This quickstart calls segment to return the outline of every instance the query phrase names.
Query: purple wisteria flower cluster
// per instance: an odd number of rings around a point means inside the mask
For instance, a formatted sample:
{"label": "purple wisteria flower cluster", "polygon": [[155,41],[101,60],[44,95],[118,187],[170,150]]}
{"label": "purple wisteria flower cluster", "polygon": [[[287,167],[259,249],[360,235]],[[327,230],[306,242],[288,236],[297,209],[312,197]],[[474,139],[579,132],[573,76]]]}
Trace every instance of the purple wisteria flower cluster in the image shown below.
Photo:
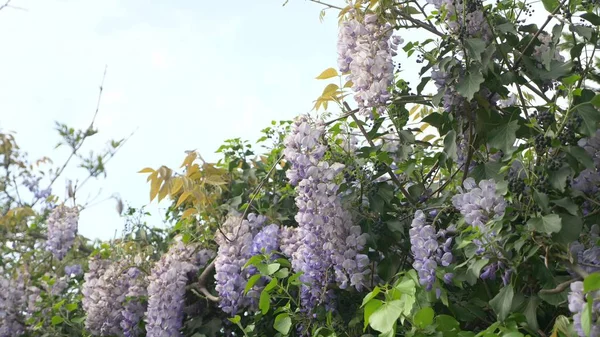
{"label": "purple wisteria flower cluster", "polygon": [[[411,250],[414,260],[413,267],[418,273],[420,284],[425,287],[427,291],[432,290],[436,279],[436,269],[440,266],[447,267],[452,263],[454,258],[451,249],[453,238],[451,237],[446,238],[447,230],[441,230],[437,232],[434,227],[426,222],[426,215],[420,210],[416,210],[409,232],[411,245]],[[443,278],[446,283],[450,283],[454,275],[451,273],[446,273]],[[440,239],[445,241],[440,245]]]}
{"label": "purple wisteria flower cluster", "polygon": [[[577,281],[570,284],[570,291],[568,295],[568,305],[569,309],[573,314],[574,327],[577,333],[581,337],[600,337],[600,300],[598,297],[599,293],[595,292],[584,294],[584,286],[582,281]],[[590,335],[586,335],[583,329],[582,322],[582,315],[584,308],[591,299],[592,302],[592,314]]]}
{"label": "purple wisteria flower cluster", "polygon": [[25,332],[25,328],[22,322],[22,313],[25,308],[25,300],[26,302],[24,277],[20,275],[16,278],[8,277],[4,275],[4,271],[0,266],[0,337],[12,337],[21,335]]}
{"label": "purple wisteria flower cluster", "polygon": [[538,36],[538,40],[542,43],[539,45],[534,47],[534,50],[532,56],[540,63],[540,67],[542,67],[544,63],[544,59],[547,59],[549,61],[554,60],[564,62],[565,58],[559,52],[558,47],[552,50],[553,44],[552,37],[549,33],[542,31]]}
{"label": "purple wisteria flower cluster", "polygon": [[570,244],[570,251],[578,264],[585,272],[589,273],[600,272],[600,246],[596,245],[600,237],[600,228],[598,225],[594,225],[590,228],[590,232],[586,235],[582,235],[582,238],[587,240],[576,241]]}
{"label": "purple wisteria flower cluster", "polygon": [[427,2],[435,6],[438,11],[444,11],[443,16],[446,20],[449,31],[454,34],[463,35],[468,38],[478,37],[487,42],[491,40],[492,36],[492,32],[483,12],[483,6],[481,1],[475,1],[457,0],[427,0]]}
{"label": "purple wisteria flower cluster", "polygon": [[64,270],[66,275],[71,276],[77,276],[83,274],[83,269],[81,265],[79,264],[74,264],[76,265],[71,265],[65,266]]}
{"label": "purple wisteria flower cluster", "polygon": [[[349,72],[348,80],[352,82],[352,88],[354,92],[354,98],[360,108],[360,114],[367,116],[372,116],[372,109],[376,108],[379,114],[383,112],[386,102],[391,98],[388,88],[394,83],[394,66],[392,58],[396,53],[398,46],[403,43],[402,39],[396,36],[392,38],[393,28],[389,23],[381,23],[376,14],[366,14],[363,20],[353,17],[343,23],[340,27],[338,38],[338,64],[340,71],[344,73]],[[355,14],[355,10],[350,10],[349,14]]]}
{"label": "purple wisteria flower cluster", "polygon": [[85,282],[82,291],[84,297],[82,301],[82,305],[87,315],[85,326],[92,334],[100,336],[122,336],[122,330],[120,326],[122,319],[121,310],[127,288],[126,280],[123,276],[126,265],[124,261],[113,262],[106,260],[101,260],[94,258],[90,261],[89,271],[84,275]]}
{"label": "purple wisteria flower cluster", "polygon": [[[340,196],[337,194],[339,186],[334,181],[344,166],[338,163],[330,164],[322,160],[324,152],[320,139],[322,132],[322,124],[318,122],[316,127],[311,126],[305,116],[300,116],[293,124],[291,133],[285,140],[285,156],[292,164],[294,171],[290,176],[291,183],[296,186],[296,204],[299,210],[295,217],[298,227],[295,234],[285,233],[286,241],[281,247],[284,252],[290,250],[288,246],[291,236],[295,235],[298,241],[293,243],[296,248],[292,253],[291,258],[293,270],[303,272],[300,280],[310,285],[301,287],[302,305],[308,312],[321,303],[328,304],[332,294],[326,290],[328,285],[335,281],[343,289],[349,286],[359,289],[363,287],[370,272],[368,268],[369,262],[367,256],[360,253],[366,242],[366,234],[362,234],[360,227],[353,225],[350,214],[343,208]],[[327,272],[331,267],[334,271],[333,275]]]}
{"label": "purple wisteria flower cluster", "polygon": [[214,257],[214,252],[206,249],[199,250],[197,245],[193,244],[186,245],[182,242],[181,237],[177,237],[175,242],[154,266],[148,279],[149,283],[147,290],[148,296],[148,305],[145,317],[147,337],[168,337],[181,336],[180,330],[183,323],[186,286],[191,274],[195,274],[201,269],[205,267],[208,261]]}
{"label": "purple wisteria flower cluster", "polygon": [[[487,257],[495,257],[500,259],[504,256],[489,244],[496,239],[496,232],[488,225],[488,221],[499,219],[504,216],[505,210],[507,205],[505,199],[497,193],[497,187],[496,182],[492,179],[480,181],[478,186],[473,178],[467,178],[463,184],[464,190],[459,187],[459,193],[452,198],[453,206],[457,208],[464,217],[466,223],[471,226],[478,229],[481,238],[472,241],[477,247],[477,254],[485,255]],[[498,260],[485,267],[481,275],[481,278],[495,279],[496,272],[504,268],[504,264]],[[502,280],[508,280],[512,271],[506,269]]]}
{"label": "purple wisteria flower cluster", "polygon": [[215,240],[219,246],[215,263],[215,270],[216,290],[219,294],[219,306],[224,312],[233,316],[239,311],[252,305],[252,297],[256,294],[252,293],[248,296],[244,296],[243,292],[247,283],[249,271],[242,268],[248,260],[253,254],[253,249],[259,250],[263,248],[260,243],[276,245],[261,235],[258,239],[261,240],[255,244],[253,240],[258,231],[263,227],[266,221],[266,217],[250,213],[244,221],[236,214],[230,214],[215,236]]}
{"label": "purple wisteria flower cluster", "polygon": [[594,195],[599,192],[600,180],[600,130],[597,130],[595,134],[591,137],[582,139],[578,142],[578,145],[585,149],[585,150],[591,157],[595,165],[595,167],[591,169],[584,169],[572,182],[571,187],[588,195]]}
{"label": "purple wisteria flower cluster", "polygon": [[136,267],[131,267],[126,273],[126,283],[125,301],[121,311],[122,319],[120,325],[123,330],[124,337],[135,337],[140,336],[144,333],[140,326],[140,323],[143,319],[146,309],[146,303],[142,299],[147,296],[147,285],[148,280],[140,269]]}
{"label": "purple wisteria flower cluster", "polygon": [[73,245],[78,230],[79,210],[75,207],[69,207],[64,205],[60,205],[54,209],[48,218],[47,223],[48,228],[47,232],[48,238],[46,244],[46,250],[51,252],[58,260],[62,260]]}
{"label": "purple wisteria flower cluster", "polygon": [[27,187],[30,192],[34,193],[34,197],[37,199],[45,199],[49,196],[50,196],[52,190],[50,187],[45,189],[40,189],[39,184],[39,183],[41,179],[40,177],[36,178],[31,177],[23,180],[23,184]]}

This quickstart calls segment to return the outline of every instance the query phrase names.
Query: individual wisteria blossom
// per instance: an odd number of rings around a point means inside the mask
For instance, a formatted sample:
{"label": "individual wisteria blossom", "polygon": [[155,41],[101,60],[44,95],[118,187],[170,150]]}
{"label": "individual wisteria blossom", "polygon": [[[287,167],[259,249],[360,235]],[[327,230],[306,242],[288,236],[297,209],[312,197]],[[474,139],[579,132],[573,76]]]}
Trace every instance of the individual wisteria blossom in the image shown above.
{"label": "individual wisteria blossom", "polygon": [[394,66],[392,58],[396,53],[398,46],[404,42],[399,36],[392,38],[393,32],[392,26],[388,23],[384,23],[374,14],[365,14],[363,21],[356,18],[355,11],[351,10],[350,14],[354,16],[341,24],[338,37],[338,68],[344,73],[349,72],[347,79],[352,82],[352,88],[354,92],[354,98],[358,105],[360,114],[367,116],[372,116],[372,108],[377,109],[378,113],[382,113],[387,102],[391,97],[388,89],[394,82]]}
{"label": "individual wisteria blossom", "polygon": [[[360,253],[366,242],[366,235],[361,233],[360,227],[353,226],[351,216],[342,205],[341,198],[337,193],[339,187],[334,180],[344,167],[341,163],[330,164],[322,159],[323,151],[314,151],[322,148],[319,135],[322,123],[317,123],[315,127],[311,126],[305,116],[299,116],[292,127],[292,131],[285,141],[286,148],[284,153],[287,160],[291,162],[295,172],[291,175],[290,182],[296,186],[296,204],[299,210],[295,217],[298,227],[293,235],[285,233],[286,240],[290,241],[291,237],[297,238],[296,247],[291,256],[293,270],[304,272],[299,279],[309,285],[303,285],[301,289],[302,306],[306,311],[310,311],[319,304],[330,304],[331,292],[326,290],[328,285],[335,281],[343,289],[350,286],[360,289],[364,286],[369,273],[367,256]],[[289,250],[286,242],[281,246],[284,252]],[[331,267],[334,271],[333,275],[328,272]]]}
{"label": "individual wisteria blossom", "polygon": [[[438,266],[447,267],[452,263],[454,257],[451,251],[451,246],[453,241],[453,237],[446,237],[447,231],[445,230],[436,231],[434,227],[426,222],[426,215],[420,210],[416,210],[409,232],[411,247],[411,251],[414,259],[413,263],[413,267],[418,273],[420,285],[425,286],[427,291],[432,290],[436,279],[436,270]],[[454,276],[451,273],[444,274],[444,281],[449,284]],[[445,241],[440,244],[440,239]]]}
{"label": "individual wisteria blossom", "polygon": [[190,276],[206,266],[207,262],[214,256],[214,252],[206,249],[199,250],[197,244],[185,244],[178,236],[169,249],[154,266],[148,279],[149,283],[147,290],[148,296],[148,305],[145,317],[147,337],[168,337],[181,336],[180,330],[183,324],[186,287]]}
{"label": "individual wisteria blossom", "polygon": [[[598,292],[595,292],[584,294],[584,286],[582,281],[577,281],[570,284],[570,291],[568,295],[568,306],[570,311],[574,314],[573,316],[574,326],[575,330],[580,337],[596,337],[600,336],[600,323],[599,319],[600,315],[600,300],[598,297]],[[582,322],[582,314],[585,306],[587,305],[588,301],[592,301],[591,326],[590,334],[586,335],[583,329]]]}
{"label": "individual wisteria blossom", "polygon": [[590,169],[585,169],[572,181],[571,186],[574,189],[589,195],[593,195],[598,193],[600,185],[600,130],[597,130],[595,134],[591,137],[581,139],[578,143],[591,157],[594,163],[595,167]]}
{"label": "individual wisteria blossom", "polygon": [[83,274],[83,270],[80,264],[74,264],[76,265],[71,265],[65,266],[64,270],[66,275],[71,276],[77,276]]}
{"label": "individual wisteria blossom", "polygon": [[46,244],[46,250],[50,251],[58,260],[62,260],[71,248],[73,244],[78,231],[79,210],[75,207],[69,207],[64,205],[60,205],[54,208],[47,221],[48,232],[47,234],[48,238]]}
{"label": "individual wisteria blossom", "polygon": [[243,292],[247,283],[248,275],[249,270],[244,270],[243,267],[252,255],[253,249],[253,239],[256,234],[265,223],[266,217],[249,213],[246,219],[242,220],[237,214],[230,214],[215,236],[215,240],[219,246],[215,263],[215,270],[216,290],[219,294],[219,306],[224,312],[234,316],[239,310],[249,307],[252,303],[251,299],[252,295],[248,296],[244,296]]}
{"label": "individual wisteria blossom", "polygon": [[25,308],[26,301],[25,290],[25,280],[23,275],[19,275],[15,278],[5,276],[3,268],[0,267],[0,337],[12,337],[19,336],[25,332],[25,328],[23,324],[23,319],[22,314]]}

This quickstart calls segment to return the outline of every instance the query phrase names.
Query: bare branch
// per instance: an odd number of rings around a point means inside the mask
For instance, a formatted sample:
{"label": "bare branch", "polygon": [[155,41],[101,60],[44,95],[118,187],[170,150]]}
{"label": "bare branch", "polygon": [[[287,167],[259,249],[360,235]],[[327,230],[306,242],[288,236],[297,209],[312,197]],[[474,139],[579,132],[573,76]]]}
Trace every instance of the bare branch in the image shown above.
{"label": "bare branch", "polygon": [[215,261],[213,260],[204,270],[200,276],[197,283],[198,285],[198,290],[209,300],[213,302],[217,302],[219,301],[219,297],[215,296],[210,293],[206,287],[206,283],[209,275],[211,272],[215,270]]}

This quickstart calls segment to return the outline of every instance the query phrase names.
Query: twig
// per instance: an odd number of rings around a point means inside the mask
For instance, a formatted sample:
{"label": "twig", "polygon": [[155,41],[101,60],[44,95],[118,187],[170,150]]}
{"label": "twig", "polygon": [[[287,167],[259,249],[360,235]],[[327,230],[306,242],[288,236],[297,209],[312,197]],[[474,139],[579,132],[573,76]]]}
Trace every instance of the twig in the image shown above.
{"label": "twig", "polygon": [[513,69],[516,69],[528,48],[530,47],[540,34],[549,23],[554,16],[560,9],[564,4],[566,0],[563,0],[551,13],[547,18],[546,20],[539,30],[535,33],[533,37],[526,46],[520,54],[518,58],[516,60],[513,66]]}
{"label": "twig", "polygon": [[198,280],[198,290],[209,300],[213,302],[217,302],[219,301],[219,297],[215,296],[210,293],[206,287],[206,283],[209,275],[211,272],[215,270],[215,264],[214,259],[204,270],[200,276]]}
{"label": "twig", "polygon": [[[390,176],[392,180],[398,187],[402,193],[412,206],[416,205],[414,201],[408,192],[398,178],[389,165],[384,163],[387,172]],[[343,104],[347,111],[359,128],[361,132],[366,139],[370,146],[374,148],[376,147],[374,143],[368,136],[368,134],[354,113],[351,112],[354,111],[350,108],[347,102],[344,102]]]}
{"label": "twig", "polygon": [[11,0],[7,0],[4,4],[0,6],[0,10],[5,9],[3,8],[9,7]]}
{"label": "twig", "polygon": [[558,294],[564,291],[573,282],[581,280],[580,278],[575,278],[577,279],[571,279],[567,281],[563,282],[559,284],[554,288],[550,289],[541,289],[538,294],[547,294],[549,295],[554,294]]}
{"label": "twig", "polygon": [[[74,157],[77,152],[81,147],[85,141],[89,137],[86,133],[77,146],[73,150],[61,168],[57,172],[51,180],[49,185],[48,185],[47,189],[49,189],[63,172],[66,168],[71,159]],[[103,75],[102,81],[100,86],[96,109],[91,122],[86,131],[93,129],[93,126],[98,113],[101,99],[102,95],[104,82],[106,77],[107,68],[105,65],[105,69]],[[36,204],[40,199],[36,199],[33,203],[32,206]]]}
{"label": "twig", "polygon": [[310,0],[311,2],[326,6],[327,7],[334,9],[343,10],[343,8],[337,6],[322,2],[323,1],[315,0]]}

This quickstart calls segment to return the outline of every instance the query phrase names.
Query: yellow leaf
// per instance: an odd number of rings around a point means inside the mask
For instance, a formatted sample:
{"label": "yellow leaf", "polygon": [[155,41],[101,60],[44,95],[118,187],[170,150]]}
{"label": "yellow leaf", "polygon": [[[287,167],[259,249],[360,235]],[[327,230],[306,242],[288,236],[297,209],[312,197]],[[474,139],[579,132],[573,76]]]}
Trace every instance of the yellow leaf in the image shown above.
{"label": "yellow leaf", "polygon": [[430,134],[430,135],[425,136],[422,140],[424,142],[429,142],[427,141],[431,140],[435,138],[435,136]]}
{"label": "yellow leaf", "polygon": [[330,97],[332,94],[336,92],[339,88],[336,84],[328,84],[323,91],[322,96],[320,97],[326,98]]}
{"label": "yellow leaf", "polygon": [[379,0],[370,0],[370,5],[371,9],[377,4]]}
{"label": "yellow leaf", "polygon": [[177,177],[172,180],[172,184],[170,192],[172,195],[178,193],[180,189],[181,189],[183,185],[183,181],[181,177]]}
{"label": "yellow leaf", "polygon": [[420,129],[423,133],[430,125],[427,123],[423,123],[423,124],[420,128]]}
{"label": "yellow leaf", "polygon": [[150,192],[150,201],[154,200],[154,199],[157,195],[159,191],[159,189],[163,181],[161,178],[156,177],[156,178],[152,180]]}
{"label": "yellow leaf", "polygon": [[137,172],[139,173],[153,173],[154,171],[154,169],[147,167],[139,171]]}
{"label": "yellow leaf", "polygon": [[194,208],[190,208],[183,212],[182,216],[180,217],[183,219],[185,219],[197,213],[197,210]]}
{"label": "yellow leaf", "polygon": [[418,110],[419,106],[420,105],[415,105],[409,112],[409,116],[411,116]]}
{"label": "yellow leaf", "polygon": [[352,8],[351,6],[347,6],[343,8],[338,15],[338,17],[341,17],[346,13]]}
{"label": "yellow leaf", "polygon": [[324,111],[325,110],[329,109],[328,108],[328,101],[330,100],[327,100],[323,102]]}
{"label": "yellow leaf", "polygon": [[351,88],[353,86],[353,82],[351,81],[347,81],[344,85],[343,87],[346,88]]}
{"label": "yellow leaf", "polygon": [[188,166],[192,164],[197,157],[197,152],[193,151],[194,152],[191,152],[187,155],[182,164],[180,167]]}
{"label": "yellow leaf", "polygon": [[212,185],[222,185],[227,183],[219,176],[217,175],[210,175],[212,176],[207,176],[205,179],[206,182]]}
{"label": "yellow leaf", "polygon": [[158,172],[156,171],[155,171],[154,172],[150,174],[147,178],[147,182],[148,182],[154,179],[158,176]]}
{"label": "yellow leaf", "polygon": [[325,70],[315,79],[327,79],[338,76],[338,71],[333,68],[329,68]]}
{"label": "yellow leaf", "polygon": [[189,192],[185,192],[181,194],[176,204],[176,207],[178,207],[192,194]]}
{"label": "yellow leaf", "polygon": [[160,189],[158,195],[158,200],[159,202],[165,198],[169,192],[170,182],[165,182]]}

